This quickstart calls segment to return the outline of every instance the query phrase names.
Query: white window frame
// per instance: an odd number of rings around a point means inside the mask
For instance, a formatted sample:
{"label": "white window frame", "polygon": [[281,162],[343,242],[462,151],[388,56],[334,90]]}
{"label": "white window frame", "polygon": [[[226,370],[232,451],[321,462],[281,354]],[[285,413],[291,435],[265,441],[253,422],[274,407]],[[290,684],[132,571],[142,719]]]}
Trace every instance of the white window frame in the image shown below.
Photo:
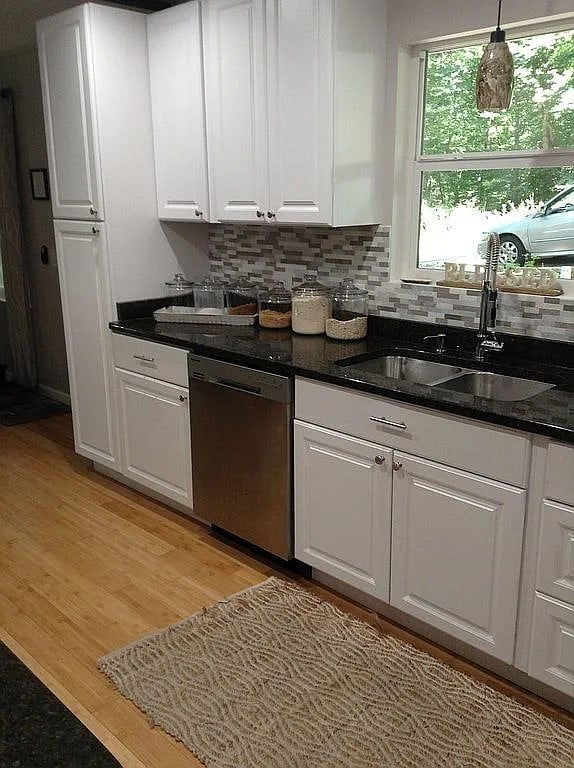
{"label": "white window frame", "polygon": [[[567,150],[525,150],[502,152],[475,152],[425,156],[421,154],[424,107],[424,95],[426,53],[485,44],[489,41],[484,35],[469,34],[464,36],[424,42],[399,50],[397,74],[396,140],[395,149],[395,183],[390,244],[391,266],[391,281],[402,278],[434,281],[443,277],[443,270],[418,268],[417,264],[422,173],[426,171],[494,169],[574,165],[574,147]],[[507,30],[507,40],[552,32],[570,31],[574,29],[574,13],[559,20],[518,25],[515,29]],[[567,281],[569,294],[574,288],[574,279]],[[417,117],[413,120],[414,110]]]}

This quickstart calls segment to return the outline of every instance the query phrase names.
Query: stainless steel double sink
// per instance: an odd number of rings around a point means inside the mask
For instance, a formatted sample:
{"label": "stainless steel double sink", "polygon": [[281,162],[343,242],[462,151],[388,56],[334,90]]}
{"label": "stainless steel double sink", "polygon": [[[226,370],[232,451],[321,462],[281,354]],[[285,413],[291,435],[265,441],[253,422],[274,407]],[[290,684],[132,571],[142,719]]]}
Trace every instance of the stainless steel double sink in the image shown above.
{"label": "stainless steel double sink", "polygon": [[455,365],[425,360],[405,354],[383,354],[377,357],[355,362],[342,360],[340,364],[355,370],[412,383],[442,388],[483,398],[511,402],[526,400],[554,387],[551,383],[471,369]]}

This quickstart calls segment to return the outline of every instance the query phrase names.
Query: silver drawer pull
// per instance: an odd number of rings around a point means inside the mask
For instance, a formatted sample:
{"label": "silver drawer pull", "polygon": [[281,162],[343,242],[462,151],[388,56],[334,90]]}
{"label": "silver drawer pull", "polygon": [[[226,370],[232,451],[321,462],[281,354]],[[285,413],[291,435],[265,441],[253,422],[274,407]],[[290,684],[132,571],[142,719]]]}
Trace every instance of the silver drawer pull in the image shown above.
{"label": "silver drawer pull", "polygon": [[134,354],[133,357],[136,359],[144,362],[153,363],[155,362],[155,358],[151,357],[146,357],[148,356]]}
{"label": "silver drawer pull", "polygon": [[407,426],[405,423],[392,421],[383,417],[378,417],[370,416],[370,420],[374,422],[388,425],[399,429],[406,430]]}

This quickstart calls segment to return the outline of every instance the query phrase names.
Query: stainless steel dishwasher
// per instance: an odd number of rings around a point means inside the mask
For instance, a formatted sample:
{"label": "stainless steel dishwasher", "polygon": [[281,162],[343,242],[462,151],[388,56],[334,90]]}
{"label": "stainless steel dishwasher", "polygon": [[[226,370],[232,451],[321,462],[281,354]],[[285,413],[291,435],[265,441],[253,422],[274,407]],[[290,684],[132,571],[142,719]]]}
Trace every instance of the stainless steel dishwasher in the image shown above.
{"label": "stainless steel dishwasher", "polygon": [[190,353],[188,357],[190,401],[194,511],[201,519],[285,560],[293,557],[292,473],[292,417],[293,385],[288,377],[203,357]]}

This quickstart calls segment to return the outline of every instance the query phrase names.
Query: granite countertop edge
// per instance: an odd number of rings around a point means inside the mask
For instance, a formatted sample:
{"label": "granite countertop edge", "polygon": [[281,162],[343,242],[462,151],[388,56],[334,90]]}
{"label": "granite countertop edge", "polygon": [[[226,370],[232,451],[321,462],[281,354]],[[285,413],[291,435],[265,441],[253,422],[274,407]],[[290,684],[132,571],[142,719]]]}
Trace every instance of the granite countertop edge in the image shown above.
{"label": "granite countertop edge", "polygon": [[[173,324],[156,324],[150,317],[112,322],[108,326],[115,333],[180,348],[216,359],[288,376],[298,376],[369,394],[390,398],[406,404],[429,408],[452,415],[465,417],[494,425],[532,433],[574,445],[574,392],[555,388],[525,401],[502,402],[473,397],[439,388],[387,379],[382,384],[380,375],[370,382],[368,374],[358,374],[336,364],[338,360],[371,353],[385,346],[400,346],[397,340],[369,337],[361,342],[333,342],[322,337],[298,337],[289,331],[279,331],[280,341],[306,345],[312,350],[303,361],[274,359],[262,356],[259,349],[265,339],[265,331],[250,329],[254,351],[233,348],[234,339],[229,347],[225,342],[228,327],[184,326]],[[198,336],[206,336],[218,340],[218,344],[204,340],[198,340]],[[328,360],[324,350],[330,352]],[[274,347],[272,342],[266,349]]]}

